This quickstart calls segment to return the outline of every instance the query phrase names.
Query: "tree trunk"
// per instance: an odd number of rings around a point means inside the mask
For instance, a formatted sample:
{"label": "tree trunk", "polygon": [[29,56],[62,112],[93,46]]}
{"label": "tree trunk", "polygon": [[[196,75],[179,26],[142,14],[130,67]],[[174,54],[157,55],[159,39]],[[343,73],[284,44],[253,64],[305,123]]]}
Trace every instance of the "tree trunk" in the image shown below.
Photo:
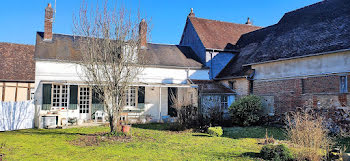
{"label": "tree trunk", "polygon": [[111,116],[109,117],[110,121],[109,119],[110,129],[110,131],[111,133],[115,131],[114,120],[113,116]]}

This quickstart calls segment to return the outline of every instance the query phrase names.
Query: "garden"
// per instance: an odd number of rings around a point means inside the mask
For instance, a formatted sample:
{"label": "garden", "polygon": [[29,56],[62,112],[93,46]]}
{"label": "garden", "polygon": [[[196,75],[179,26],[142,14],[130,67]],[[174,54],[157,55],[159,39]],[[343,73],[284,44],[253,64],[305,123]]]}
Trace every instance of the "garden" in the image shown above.
{"label": "garden", "polygon": [[281,127],[261,125],[260,111],[261,105],[256,96],[249,96],[236,101],[231,107],[232,123],[233,127],[225,127],[216,122],[211,122],[211,120],[199,121],[200,117],[196,117],[198,113],[192,111],[190,106],[183,108],[178,113],[179,119],[177,123],[159,124],[133,124],[130,133],[115,132],[111,133],[108,125],[103,126],[62,129],[34,129],[0,132],[0,157],[4,160],[323,160],[340,159],[345,153],[349,151],[350,137],[330,134],[324,126],[322,117],[317,117],[311,112],[295,112],[286,118],[286,125]]}

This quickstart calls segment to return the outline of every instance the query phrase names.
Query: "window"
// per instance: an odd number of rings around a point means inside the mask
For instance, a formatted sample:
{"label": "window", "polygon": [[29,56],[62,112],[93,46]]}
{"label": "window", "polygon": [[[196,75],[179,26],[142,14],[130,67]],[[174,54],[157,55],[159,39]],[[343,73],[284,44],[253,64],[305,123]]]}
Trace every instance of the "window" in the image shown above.
{"label": "window", "polygon": [[224,95],[225,96],[221,96],[221,108],[224,109],[228,109],[228,96]]}
{"label": "window", "polygon": [[30,90],[30,100],[34,100],[35,90],[36,89],[32,88]]}
{"label": "window", "polygon": [[347,76],[340,76],[340,93],[347,93],[348,91],[348,90],[347,87],[348,89],[347,84]]}
{"label": "window", "polygon": [[250,90],[249,88],[250,94],[253,94],[254,82],[253,80],[249,80],[249,86]]}
{"label": "window", "polygon": [[136,105],[136,87],[129,87],[125,93],[126,97],[126,105],[129,106],[135,107]]}
{"label": "window", "polygon": [[68,85],[53,85],[52,90],[52,106],[55,107],[67,107],[68,103]]}
{"label": "window", "polygon": [[88,114],[89,113],[90,105],[90,88],[88,87],[80,87],[79,95],[80,93],[79,102],[79,112],[82,113]]}
{"label": "window", "polygon": [[231,89],[235,89],[235,81],[228,81],[229,86]]}

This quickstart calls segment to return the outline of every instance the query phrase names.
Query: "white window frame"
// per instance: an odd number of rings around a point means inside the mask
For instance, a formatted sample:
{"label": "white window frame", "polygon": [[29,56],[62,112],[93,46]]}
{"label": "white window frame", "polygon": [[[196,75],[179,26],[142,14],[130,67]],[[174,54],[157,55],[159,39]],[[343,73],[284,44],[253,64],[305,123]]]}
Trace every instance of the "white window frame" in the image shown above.
{"label": "white window frame", "polygon": [[[348,89],[348,80],[347,75],[344,75],[340,76],[340,93],[348,93],[349,92]],[[343,82],[342,79],[343,78],[345,78],[345,81]],[[343,84],[341,83],[345,83]]]}
{"label": "white window frame", "polygon": [[[125,103],[126,107],[130,107],[134,108],[138,107],[138,86],[131,86],[129,87],[128,87],[125,93]],[[134,93],[130,93],[133,91],[134,89]],[[132,98],[134,99],[129,99]]]}
{"label": "white window frame", "polygon": [[[90,114],[92,109],[91,110],[92,100],[92,88],[91,88],[88,86],[78,86],[78,97],[77,95],[78,102],[78,106],[79,114]],[[88,92],[88,95],[82,95],[81,92]],[[87,90],[85,91],[81,91],[82,88],[87,88]],[[88,98],[82,99],[81,97],[84,96]]]}
{"label": "white window frame", "polygon": [[[51,107],[53,107],[55,109],[59,109],[64,108],[62,109],[67,109],[68,105],[69,97],[69,85],[59,84],[52,84],[51,97]],[[62,92],[64,91],[63,87],[67,87],[65,89],[65,93]],[[56,98],[55,95],[58,95]],[[55,88],[55,86],[57,87],[59,88]],[[58,91],[58,93],[55,92]],[[56,101],[57,100],[59,101]]]}
{"label": "white window frame", "polygon": [[[228,95],[221,95],[220,100],[220,105],[221,109],[226,110],[228,109]],[[225,98],[226,98],[226,100],[222,99]]]}

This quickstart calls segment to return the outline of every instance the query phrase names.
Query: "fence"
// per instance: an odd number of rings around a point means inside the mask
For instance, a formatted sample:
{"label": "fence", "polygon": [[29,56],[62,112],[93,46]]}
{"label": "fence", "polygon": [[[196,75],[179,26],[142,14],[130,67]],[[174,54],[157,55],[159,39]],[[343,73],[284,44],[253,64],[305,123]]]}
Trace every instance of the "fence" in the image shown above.
{"label": "fence", "polygon": [[24,101],[22,102],[0,102],[0,131],[8,131],[21,129],[25,129],[34,128],[34,122],[35,108],[33,102],[34,101]]}

